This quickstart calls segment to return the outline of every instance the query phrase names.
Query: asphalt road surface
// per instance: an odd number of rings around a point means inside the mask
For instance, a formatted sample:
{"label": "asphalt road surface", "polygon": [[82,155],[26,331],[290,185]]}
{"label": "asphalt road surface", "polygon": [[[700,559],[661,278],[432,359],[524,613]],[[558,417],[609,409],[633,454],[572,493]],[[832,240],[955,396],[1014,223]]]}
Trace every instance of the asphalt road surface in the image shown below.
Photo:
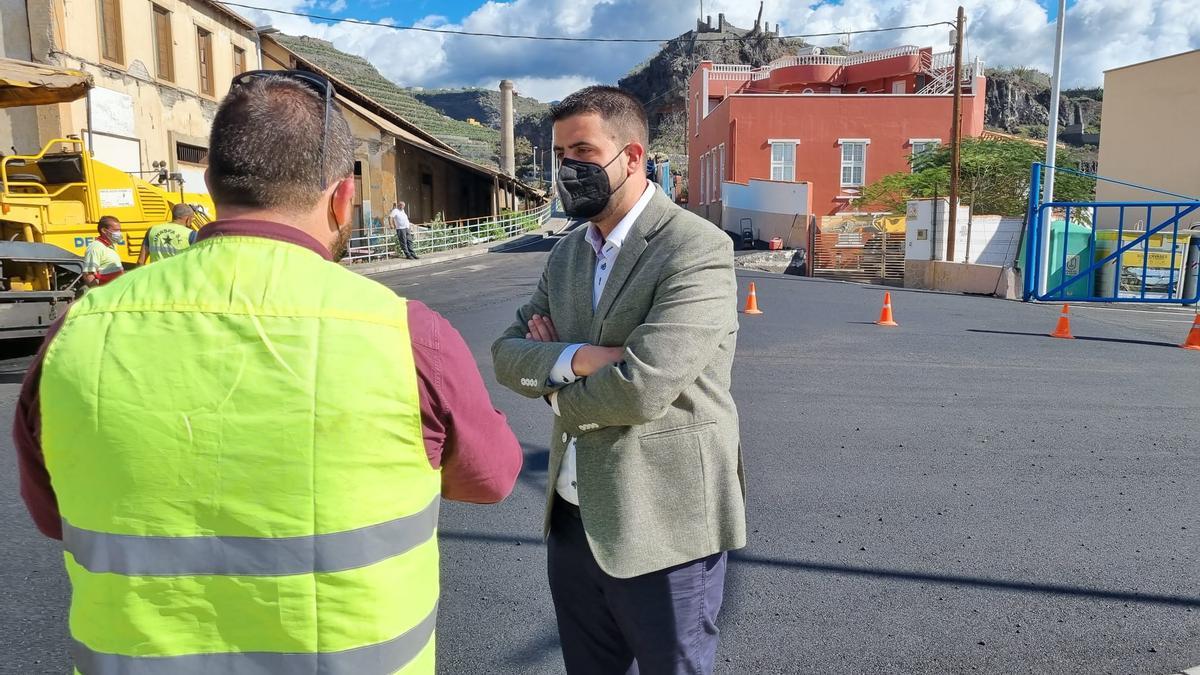
{"label": "asphalt road surface", "polygon": [[[741,282],[756,281],[763,317],[743,317],[735,374],[749,489],[750,546],[733,557],[729,573],[717,670],[724,673],[1119,673],[1162,675],[1200,664],[1200,354],[1177,349],[1192,319],[1184,311],[1074,307],[1074,341],[1049,339],[1058,308],[963,296],[893,290],[898,329],[876,327],[883,289],[751,272]],[[525,399],[491,384],[495,404],[507,413],[526,451],[525,466],[514,494],[501,506],[446,505],[442,521],[443,597],[439,628],[439,670],[444,673],[562,673],[540,535],[551,412],[540,402]],[[37,536],[19,502],[11,446],[0,457],[0,672],[66,673],[65,585],[58,546]],[[546,254],[543,246],[378,277],[405,296],[423,300],[449,318],[465,336],[490,382],[490,344],[535,286]],[[18,388],[0,367],[0,396],[10,410]]]}

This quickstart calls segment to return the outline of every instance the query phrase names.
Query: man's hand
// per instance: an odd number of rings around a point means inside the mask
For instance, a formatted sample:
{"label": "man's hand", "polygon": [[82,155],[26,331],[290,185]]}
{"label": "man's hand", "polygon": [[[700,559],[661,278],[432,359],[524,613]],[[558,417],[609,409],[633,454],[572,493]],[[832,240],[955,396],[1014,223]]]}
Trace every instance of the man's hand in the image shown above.
{"label": "man's hand", "polygon": [[534,314],[528,322],[529,331],[526,335],[526,339],[541,342],[559,342],[557,331],[549,317]]}
{"label": "man's hand", "polygon": [[587,377],[610,365],[622,362],[624,358],[624,347],[603,347],[591,345],[585,345],[574,353],[572,360],[572,369],[577,377]]}

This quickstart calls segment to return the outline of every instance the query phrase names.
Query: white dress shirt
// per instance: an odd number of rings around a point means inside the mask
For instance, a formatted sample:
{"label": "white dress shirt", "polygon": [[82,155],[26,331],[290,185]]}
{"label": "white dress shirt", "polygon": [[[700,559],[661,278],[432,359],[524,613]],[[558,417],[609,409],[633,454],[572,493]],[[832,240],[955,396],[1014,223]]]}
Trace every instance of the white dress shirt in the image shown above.
{"label": "white dress shirt", "polygon": [[395,229],[400,230],[410,229],[410,221],[405,211],[395,207],[389,214],[389,216],[393,223]]}
{"label": "white dress shirt", "polygon": [[[597,256],[594,276],[592,306],[596,309],[624,241],[633,225],[654,195],[655,183],[650,183],[634,206],[619,222],[607,238],[603,239],[595,225],[589,225],[585,237],[592,246]],[[567,501],[578,506],[576,445],[574,437],[567,437],[568,446],[556,480],[556,492]],[[551,385],[564,386],[578,379],[571,366],[574,355],[584,344],[572,344],[563,350],[550,375]],[[558,416],[557,391],[548,396],[554,411]]]}

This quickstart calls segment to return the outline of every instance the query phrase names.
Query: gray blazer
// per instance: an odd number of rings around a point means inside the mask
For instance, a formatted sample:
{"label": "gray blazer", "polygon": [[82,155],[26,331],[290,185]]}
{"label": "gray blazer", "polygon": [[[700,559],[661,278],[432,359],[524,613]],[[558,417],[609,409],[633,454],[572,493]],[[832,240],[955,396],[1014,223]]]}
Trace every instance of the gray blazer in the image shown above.
{"label": "gray blazer", "polygon": [[[602,569],[619,579],[637,576],[745,545],[745,493],[736,407],[729,390],[737,329],[737,292],[730,238],[710,223],[672,203],[659,189],[626,237],[596,310],[591,309],[596,254],[584,237],[587,227],[578,227],[553,248],[537,289],[529,302],[518,310],[517,320],[492,346],[497,381],[522,395],[537,399],[554,391],[548,377],[563,349],[573,342],[625,348],[625,361],[557,390],[558,409],[551,441],[544,533],[548,534],[555,484],[569,439],[576,438],[578,488],[583,522],[593,554]],[[563,343],[541,343],[525,339],[527,321],[534,313],[551,316]]]}

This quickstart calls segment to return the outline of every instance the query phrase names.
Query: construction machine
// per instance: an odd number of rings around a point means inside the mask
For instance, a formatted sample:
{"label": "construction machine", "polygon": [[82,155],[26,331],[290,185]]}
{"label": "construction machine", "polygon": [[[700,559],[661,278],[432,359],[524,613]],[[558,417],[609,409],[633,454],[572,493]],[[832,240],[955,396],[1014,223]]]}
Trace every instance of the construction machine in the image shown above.
{"label": "construction machine", "polygon": [[[208,195],[165,190],[177,176],[167,173],[164,163],[155,163],[160,185],[143,180],[93,158],[89,147],[74,136],[49,140],[36,155],[9,155],[0,157],[0,340],[44,335],[48,325],[65,312],[68,305],[82,290],[82,257],[89,243],[97,236],[97,224],[101,216],[115,216],[121,223],[126,242],[116,248],[127,267],[136,263],[146,231],[152,226],[170,221],[172,206],[181,203],[191,204],[198,214],[192,226],[197,228],[215,217],[215,209]],[[8,59],[0,59],[0,108],[68,103],[89,96],[91,78],[86,73]]]}

